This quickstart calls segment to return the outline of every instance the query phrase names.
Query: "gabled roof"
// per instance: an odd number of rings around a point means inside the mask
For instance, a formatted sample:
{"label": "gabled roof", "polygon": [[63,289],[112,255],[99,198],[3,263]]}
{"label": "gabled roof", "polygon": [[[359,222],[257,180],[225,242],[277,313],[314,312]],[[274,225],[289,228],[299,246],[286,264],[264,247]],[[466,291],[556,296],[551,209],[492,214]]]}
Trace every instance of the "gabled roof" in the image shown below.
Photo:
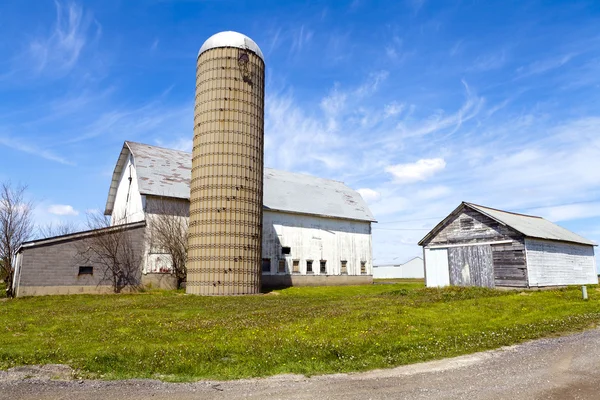
{"label": "gabled roof", "polygon": [[[341,182],[312,176],[267,168],[264,168],[264,196],[263,201],[264,209],[365,221],[375,221],[367,205],[358,192]],[[192,153],[131,142],[125,142],[113,174],[105,211],[107,215],[112,213],[119,182],[123,169],[127,164],[128,157],[132,154],[136,170],[140,194],[185,199],[189,199],[190,193]]]}
{"label": "gabled roof", "polygon": [[550,240],[592,245],[597,245],[592,241],[587,239],[556,224],[541,217],[509,212],[470,203],[464,202],[442,221],[419,242],[419,246],[428,240],[442,229],[446,222],[458,214],[465,207],[470,208],[502,224],[511,228],[527,237]]}

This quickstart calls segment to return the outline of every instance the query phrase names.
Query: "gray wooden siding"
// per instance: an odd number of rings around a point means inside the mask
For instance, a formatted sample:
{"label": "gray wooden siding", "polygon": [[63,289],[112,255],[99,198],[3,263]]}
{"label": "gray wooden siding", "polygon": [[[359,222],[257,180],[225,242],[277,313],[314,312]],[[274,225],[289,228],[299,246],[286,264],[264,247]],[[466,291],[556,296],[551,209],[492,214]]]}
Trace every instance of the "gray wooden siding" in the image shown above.
{"label": "gray wooden siding", "polygon": [[447,221],[444,227],[433,237],[427,242],[422,244],[426,246],[430,245],[459,244],[469,244],[473,243],[516,239],[522,241],[524,240],[523,235],[516,231],[503,225],[498,222],[467,207],[465,207],[456,217]]}
{"label": "gray wooden siding", "polygon": [[494,274],[495,286],[521,287],[527,287],[527,270],[524,240],[516,241],[516,240],[511,243],[503,244],[491,245],[493,259]]}
{"label": "gray wooden siding", "polygon": [[454,247],[448,249],[448,253],[451,285],[464,286],[469,286],[494,287],[494,274],[492,250],[490,245],[478,245],[476,246]]}

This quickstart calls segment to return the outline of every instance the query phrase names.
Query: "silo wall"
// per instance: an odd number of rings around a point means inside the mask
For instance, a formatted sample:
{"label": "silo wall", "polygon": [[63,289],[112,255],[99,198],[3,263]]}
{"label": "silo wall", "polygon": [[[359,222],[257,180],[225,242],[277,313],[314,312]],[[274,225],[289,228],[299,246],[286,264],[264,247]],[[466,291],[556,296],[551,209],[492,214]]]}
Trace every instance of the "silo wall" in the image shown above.
{"label": "silo wall", "polygon": [[190,294],[223,295],[253,294],[260,292],[263,193],[264,113],[264,87],[265,65],[263,59],[251,51],[234,47],[220,47],[207,50],[199,55],[197,63],[192,174],[190,201],[190,218],[186,292]]}

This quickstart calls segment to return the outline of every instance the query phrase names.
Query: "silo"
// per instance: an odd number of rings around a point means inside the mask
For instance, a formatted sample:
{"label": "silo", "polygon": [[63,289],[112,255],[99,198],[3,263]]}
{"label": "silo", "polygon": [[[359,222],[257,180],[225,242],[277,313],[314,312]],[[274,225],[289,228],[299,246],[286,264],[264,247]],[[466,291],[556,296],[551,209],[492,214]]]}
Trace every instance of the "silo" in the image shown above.
{"label": "silo", "polygon": [[263,190],[264,114],[264,85],[265,67],[263,54],[255,42],[246,36],[236,32],[222,32],[212,36],[202,45],[197,58],[192,174],[190,200],[190,216],[186,290],[188,294],[221,295],[251,294],[260,292]]}

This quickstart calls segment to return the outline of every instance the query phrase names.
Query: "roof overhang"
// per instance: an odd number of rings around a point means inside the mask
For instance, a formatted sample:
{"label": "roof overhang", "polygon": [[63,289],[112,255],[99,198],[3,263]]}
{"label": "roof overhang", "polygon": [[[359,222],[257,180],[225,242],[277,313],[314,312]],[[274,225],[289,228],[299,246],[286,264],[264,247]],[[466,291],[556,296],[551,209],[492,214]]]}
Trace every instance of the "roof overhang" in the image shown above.
{"label": "roof overhang", "polygon": [[131,151],[128,145],[128,142],[124,142],[123,146],[114,170],[113,173],[111,183],[107,200],[105,208],[104,215],[111,215],[113,211],[117,192],[120,181],[121,176],[126,165],[127,160],[132,152]]}

